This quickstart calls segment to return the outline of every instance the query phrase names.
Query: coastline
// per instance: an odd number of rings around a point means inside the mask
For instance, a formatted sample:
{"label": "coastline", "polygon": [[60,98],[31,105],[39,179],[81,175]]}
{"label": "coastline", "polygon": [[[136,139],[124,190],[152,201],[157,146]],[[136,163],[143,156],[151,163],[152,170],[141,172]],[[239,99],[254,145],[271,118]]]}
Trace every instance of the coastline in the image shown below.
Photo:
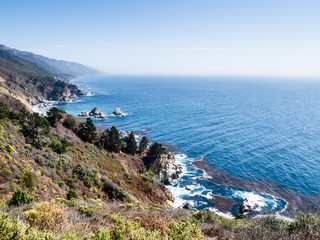
{"label": "coastline", "polygon": [[[303,194],[285,189],[281,189],[276,183],[265,185],[263,182],[250,180],[228,174],[218,167],[214,167],[202,160],[197,160],[189,158],[185,153],[181,159],[180,156],[182,151],[170,145],[164,144],[164,145],[172,147],[172,151],[175,152],[177,164],[183,165],[183,172],[177,182],[167,188],[169,189],[175,197],[174,207],[181,207],[184,202],[190,202],[192,206],[196,208],[198,203],[191,199],[200,196],[204,198],[213,205],[207,208],[219,215],[225,216],[229,218],[233,218],[237,215],[232,214],[233,208],[236,204],[239,209],[239,202],[235,202],[228,197],[215,195],[210,195],[205,187],[198,193],[196,188],[194,191],[187,190],[184,183],[180,185],[181,181],[184,181],[183,177],[187,175],[193,174],[188,167],[190,165],[196,169],[201,170],[202,174],[199,176],[194,177],[195,183],[198,179],[209,181],[217,185],[229,186],[240,190],[234,194],[236,199],[242,199],[247,196],[255,199],[263,204],[267,201],[276,199],[285,203],[283,208],[278,211],[276,211],[271,215],[286,216],[290,217],[297,214],[298,210],[309,212],[314,202]],[[303,200],[304,204],[299,203],[291,199],[293,195],[294,195]],[[270,211],[260,211],[254,215],[257,216],[260,214],[264,216],[270,214]],[[184,194],[188,196],[188,201],[183,198]],[[74,79],[78,81],[77,85],[82,83],[78,79]],[[62,104],[71,103],[73,102],[61,102]],[[201,191],[207,193],[202,195]]]}

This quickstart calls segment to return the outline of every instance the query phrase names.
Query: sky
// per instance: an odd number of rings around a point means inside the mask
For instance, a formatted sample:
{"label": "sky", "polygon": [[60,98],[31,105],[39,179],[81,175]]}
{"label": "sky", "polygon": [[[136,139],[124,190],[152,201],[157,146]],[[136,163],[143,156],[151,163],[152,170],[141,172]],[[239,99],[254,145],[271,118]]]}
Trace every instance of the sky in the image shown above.
{"label": "sky", "polygon": [[0,43],[16,49],[34,52],[52,58],[78,62],[94,67],[108,74],[175,75],[211,75],[246,76],[296,76],[320,78],[320,0],[177,0],[56,0],[52,1],[36,0],[0,0]]}

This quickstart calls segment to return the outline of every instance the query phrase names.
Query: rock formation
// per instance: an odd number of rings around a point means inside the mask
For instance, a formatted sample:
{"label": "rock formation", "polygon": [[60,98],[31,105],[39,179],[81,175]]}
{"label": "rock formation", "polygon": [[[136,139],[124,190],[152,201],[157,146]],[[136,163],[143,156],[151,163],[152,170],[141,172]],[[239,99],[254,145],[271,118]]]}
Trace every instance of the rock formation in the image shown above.
{"label": "rock formation", "polygon": [[124,117],[124,113],[122,113],[120,108],[116,108],[113,112],[113,114],[119,116]]}
{"label": "rock formation", "polygon": [[246,198],[244,198],[243,202],[240,208],[240,213],[252,212],[256,209],[258,208],[258,204],[254,202],[253,201]]}
{"label": "rock formation", "polygon": [[171,185],[174,180],[177,179],[182,172],[182,168],[180,165],[176,164],[175,157],[176,156],[172,153],[170,152],[166,154],[163,154],[155,160],[152,164],[150,168],[155,174],[159,176],[159,180],[165,184],[166,185]]}
{"label": "rock formation", "polygon": [[80,117],[87,117],[85,118],[89,117],[89,113],[87,112],[82,112],[77,115]]}

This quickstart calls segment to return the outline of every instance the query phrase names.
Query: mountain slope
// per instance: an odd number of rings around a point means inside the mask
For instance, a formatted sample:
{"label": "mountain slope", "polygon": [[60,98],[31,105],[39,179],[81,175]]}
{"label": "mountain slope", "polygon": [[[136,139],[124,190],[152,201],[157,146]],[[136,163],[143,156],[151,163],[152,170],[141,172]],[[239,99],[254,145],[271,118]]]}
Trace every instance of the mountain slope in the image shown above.
{"label": "mountain slope", "polygon": [[0,101],[5,104],[8,103],[7,107],[12,108],[9,103],[11,98],[17,99],[27,106],[30,109],[33,104],[48,100],[60,100],[70,96],[75,97],[76,95],[83,94],[76,86],[62,81],[46,70],[34,63],[28,60],[15,55],[8,51],[0,50]]}
{"label": "mountain slope", "polygon": [[0,45],[0,49],[11,53],[15,55],[28,60],[36,64],[45,70],[49,73],[64,80],[66,80],[81,76],[91,75],[95,75],[100,73],[100,72],[90,67],[77,63],[60,60],[50,59],[50,58],[35,54],[30,52],[22,51],[16,49],[10,48],[4,45]]}

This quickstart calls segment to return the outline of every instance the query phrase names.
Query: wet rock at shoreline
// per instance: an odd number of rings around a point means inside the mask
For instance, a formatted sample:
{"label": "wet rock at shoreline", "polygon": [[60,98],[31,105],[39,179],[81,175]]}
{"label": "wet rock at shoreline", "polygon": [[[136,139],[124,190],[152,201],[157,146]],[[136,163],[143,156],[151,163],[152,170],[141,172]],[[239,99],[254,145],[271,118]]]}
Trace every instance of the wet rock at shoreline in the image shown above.
{"label": "wet rock at shoreline", "polygon": [[243,213],[252,212],[256,209],[258,208],[258,204],[247,198],[245,198],[244,197],[243,202],[240,208],[240,213]]}
{"label": "wet rock at shoreline", "polygon": [[191,206],[189,202],[185,202],[180,208],[187,209],[185,210],[190,210],[191,208]]}
{"label": "wet rock at shoreline", "polygon": [[159,180],[165,184],[166,185],[171,185],[176,178],[177,180],[182,172],[182,166],[176,164],[175,155],[170,152],[166,154],[163,154],[159,157],[155,159],[150,168],[155,174],[159,176]]}

